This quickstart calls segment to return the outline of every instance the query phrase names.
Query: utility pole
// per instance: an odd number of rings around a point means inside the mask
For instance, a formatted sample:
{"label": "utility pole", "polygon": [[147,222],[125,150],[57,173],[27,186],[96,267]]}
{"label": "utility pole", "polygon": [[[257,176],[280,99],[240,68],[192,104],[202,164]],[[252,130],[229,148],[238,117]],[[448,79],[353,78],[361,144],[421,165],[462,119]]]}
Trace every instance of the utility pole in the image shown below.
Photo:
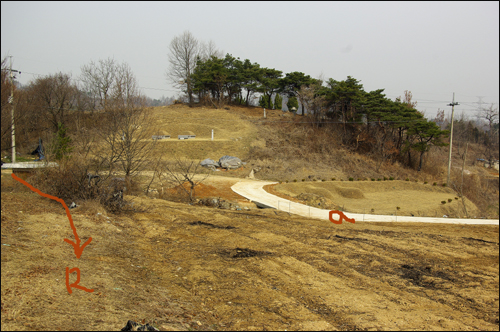
{"label": "utility pole", "polygon": [[8,56],[10,57],[10,69],[9,67],[10,75],[11,91],[11,95],[9,98],[9,103],[11,104],[12,114],[12,136],[11,140],[12,146],[12,155],[11,162],[14,163],[16,162],[15,140],[15,125],[14,120],[15,112],[14,95],[13,72],[19,72],[20,75],[22,73],[17,70],[13,70],[12,67],[12,56]]}
{"label": "utility pole", "polygon": [[455,105],[459,105],[458,103],[454,102],[455,93],[453,93],[453,99],[452,103],[448,104],[448,106],[452,106],[451,125],[450,141],[449,152],[448,170],[447,177],[447,186],[449,186],[450,182],[451,161],[452,157],[452,150],[453,130],[454,111],[454,107]]}

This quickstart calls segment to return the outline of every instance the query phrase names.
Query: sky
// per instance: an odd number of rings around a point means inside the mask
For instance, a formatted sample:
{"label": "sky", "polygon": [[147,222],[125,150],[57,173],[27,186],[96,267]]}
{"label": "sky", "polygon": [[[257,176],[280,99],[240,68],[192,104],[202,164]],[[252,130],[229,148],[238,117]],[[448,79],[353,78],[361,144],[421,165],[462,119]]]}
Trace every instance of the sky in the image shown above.
{"label": "sky", "polygon": [[102,59],[113,58],[119,63],[126,62],[132,69],[144,94],[152,98],[177,96],[181,93],[167,81],[169,45],[173,38],[188,30],[200,41],[207,42],[211,40],[224,52],[286,73],[298,71],[316,78],[343,80],[350,76],[360,81],[366,92],[384,88],[386,96],[392,99],[404,95],[405,90],[411,91],[418,109],[432,119],[440,108],[448,116],[452,113],[450,104],[455,92],[455,116],[477,117],[479,108],[498,107],[499,95],[499,2],[298,2],[45,2],[33,2],[1,1],[1,57],[12,56],[12,68],[21,71],[17,78],[21,84],[27,84],[40,75],[44,76],[61,72],[71,74],[75,81],[80,75],[82,66]]}

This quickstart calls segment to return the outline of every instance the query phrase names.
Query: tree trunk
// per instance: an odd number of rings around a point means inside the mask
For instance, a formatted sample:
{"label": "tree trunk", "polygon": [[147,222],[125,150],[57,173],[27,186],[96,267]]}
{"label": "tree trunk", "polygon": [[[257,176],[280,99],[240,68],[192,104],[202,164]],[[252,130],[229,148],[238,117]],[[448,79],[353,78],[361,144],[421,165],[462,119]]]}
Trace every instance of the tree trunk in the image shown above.
{"label": "tree trunk", "polygon": [[423,162],[423,156],[425,152],[426,151],[422,151],[420,155],[419,166],[417,171],[421,171],[422,166]]}

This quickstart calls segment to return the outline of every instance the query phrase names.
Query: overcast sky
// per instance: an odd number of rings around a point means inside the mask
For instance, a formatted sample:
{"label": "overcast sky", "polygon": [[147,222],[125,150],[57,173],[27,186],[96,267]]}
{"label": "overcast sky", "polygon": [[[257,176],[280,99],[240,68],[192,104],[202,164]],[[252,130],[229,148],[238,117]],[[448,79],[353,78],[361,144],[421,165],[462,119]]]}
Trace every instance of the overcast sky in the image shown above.
{"label": "overcast sky", "polygon": [[60,72],[72,74],[72,78],[79,78],[81,65],[110,57],[129,64],[137,78],[144,94],[150,97],[176,96],[180,93],[167,82],[165,75],[168,65],[169,42],[188,29],[199,41],[213,40],[218,48],[231,55],[286,72],[299,71],[316,78],[322,75],[326,79],[344,80],[348,75],[360,80],[366,91],[384,88],[386,95],[392,99],[409,90],[418,103],[417,108],[433,119],[438,108],[451,112],[450,102],[455,91],[456,111],[474,118],[479,107],[477,96],[482,96],[483,107],[499,106],[499,2],[233,2],[17,2],[1,1],[1,56],[13,55],[13,68],[23,72],[18,78],[23,85],[36,78],[35,74],[47,75]]}

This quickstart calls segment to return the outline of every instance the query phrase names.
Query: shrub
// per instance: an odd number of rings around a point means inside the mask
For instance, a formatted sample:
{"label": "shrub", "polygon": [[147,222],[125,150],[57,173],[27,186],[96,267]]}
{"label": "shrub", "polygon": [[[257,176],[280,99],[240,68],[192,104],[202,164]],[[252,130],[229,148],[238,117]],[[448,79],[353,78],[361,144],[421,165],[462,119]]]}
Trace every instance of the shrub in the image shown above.
{"label": "shrub", "polygon": [[330,179],[333,181],[334,181],[337,179],[335,178]]}
{"label": "shrub", "polygon": [[384,176],[383,179],[385,182],[387,179],[387,177]]}
{"label": "shrub", "polygon": [[426,182],[425,180],[424,184],[428,184],[427,180]]}
{"label": "shrub", "polygon": [[458,200],[460,198],[456,197],[455,196],[455,200]]}
{"label": "shrub", "polygon": [[443,182],[442,187],[446,187],[446,183],[444,183]]}
{"label": "shrub", "polygon": [[448,199],[448,202],[451,203],[452,201],[452,199]]}
{"label": "shrub", "polygon": [[351,177],[349,177],[349,181],[353,181],[355,180]]}
{"label": "shrub", "polygon": [[379,179],[378,177],[377,181],[381,181],[380,177]]}
{"label": "shrub", "polygon": [[375,211],[375,209],[373,208],[371,208],[371,212],[374,213]]}
{"label": "shrub", "polygon": [[398,205],[397,210],[400,210],[400,207]]}
{"label": "shrub", "polygon": [[434,181],[433,186],[436,186],[438,184],[435,182]]}
{"label": "shrub", "polygon": [[389,180],[391,180],[391,181],[395,179],[392,177],[390,177]]}
{"label": "shrub", "polygon": [[371,178],[371,181],[375,181],[375,179],[373,178]]}
{"label": "shrub", "polygon": [[117,213],[123,210],[127,203],[123,198],[124,192],[128,193],[141,191],[137,182],[131,179],[104,177],[106,176],[90,178],[88,174],[92,173],[90,163],[86,160],[78,160],[78,158],[72,158],[59,162],[60,167],[48,167],[43,169],[39,169],[33,176],[31,181],[36,188],[47,194],[63,199],[67,206],[76,201],[87,200],[85,201],[93,200],[99,203],[109,212]]}
{"label": "shrub", "polygon": [[305,179],[302,179],[302,182],[305,182]]}
{"label": "shrub", "polygon": [[405,181],[410,181],[409,177],[408,179],[407,177]]}
{"label": "shrub", "polygon": [[446,201],[441,201],[442,204],[446,204]]}
{"label": "shrub", "polygon": [[297,182],[297,179],[292,180],[295,182]]}

